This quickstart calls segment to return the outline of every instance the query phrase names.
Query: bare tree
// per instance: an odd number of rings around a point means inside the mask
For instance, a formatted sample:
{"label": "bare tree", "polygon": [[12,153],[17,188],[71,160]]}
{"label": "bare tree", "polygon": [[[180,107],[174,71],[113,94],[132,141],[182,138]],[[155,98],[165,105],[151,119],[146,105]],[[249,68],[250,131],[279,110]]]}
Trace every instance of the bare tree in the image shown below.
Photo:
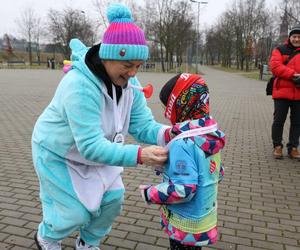
{"label": "bare tree", "polygon": [[111,1],[107,0],[93,0],[93,5],[95,6],[96,14],[97,12],[99,16],[99,20],[97,22],[101,28],[101,26],[104,26],[105,29],[106,28],[108,27],[108,21],[106,15],[106,9],[108,5],[109,5]]}
{"label": "bare tree", "polygon": [[16,21],[19,29],[19,31],[28,44],[28,48],[29,62],[31,66],[32,64],[32,43],[37,30],[37,27],[39,27],[40,20],[36,15],[34,9],[31,7],[26,7],[22,12],[20,16]]}
{"label": "bare tree", "polygon": [[217,59],[219,64],[220,63],[225,67],[231,67],[232,61],[232,56],[234,52],[234,48],[235,36],[233,26],[234,28],[234,20],[232,16],[229,12],[225,12],[219,19],[217,25],[206,32],[206,44],[207,52],[209,52],[209,58],[207,55],[207,60],[213,65]]}
{"label": "bare tree", "polygon": [[255,41],[255,64],[257,68],[259,64],[260,65],[265,64],[269,61],[269,54],[270,56],[272,50],[276,44],[277,38],[279,34],[279,29],[278,29],[280,21],[279,14],[277,11],[277,7],[273,9],[265,9],[262,14],[261,16],[260,23],[260,28],[257,29],[257,35]]}
{"label": "bare tree", "polygon": [[39,65],[41,64],[40,49],[40,39],[41,37],[44,33],[42,27],[42,25],[41,18],[37,17],[36,19],[35,26],[33,33],[33,40],[36,45],[36,49],[37,61]]}
{"label": "bare tree", "polygon": [[282,11],[283,12],[285,8],[287,9],[287,13],[290,19],[290,24],[292,25],[298,23],[300,23],[300,1],[298,0],[282,0],[281,5],[280,3],[280,8]]}
{"label": "bare tree", "polygon": [[[147,3],[144,12],[146,13],[144,21],[146,29],[146,34],[148,38],[156,48],[155,50],[159,51],[159,55],[162,65],[162,70],[164,71],[174,68],[174,58],[180,65],[183,59],[182,58],[188,46],[191,42],[194,34],[192,30],[192,20],[190,10],[190,5],[185,1],[181,1],[167,0],[163,1],[155,0],[145,2]],[[167,69],[165,69],[164,62],[167,62]]]}
{"label": "bare tree", "polygon": [[[190,5],[184,1],[180,1],[174,5],[174,7],[172,10],[172,23],[169,32],[170,32],[169,39],[169,45],[171,53],[170,55],[171,63],[170,67],[173,67],[173,58],[175,57],[178,65],[181,65],[183,60],[183,54],[185,54],[186,49],[191,43],[193,39],[195,31],[193,29],[193,19],[190,10]],[[199,41],[200,43],[200,38]]]}
{"label": "bare tree", "polygon": [[214,65],[215,63],[216,58],[217,54],[217,51],[219,47],[219,42],[218,44],[217,40],[219,33],[218,29],[217,31],[212,27],[206,31],[206,41],[205,48],[206,54],[205,52],[206,62],[209,64]]}
{"label": "bare tree", "polygon": [[278,29],[279,25],[279,15],[274,8],[274,10],[266,9],[265,4],[265,0],[238,0],[233,2],[231,7],[224,12],[221,16],[218,23],[206,32],[206,57],[208,62],[211,63],[219,62],[220,58],[222,66],[231,67],[234,61],[238,69],[249,71],[252,65],[256,67],[260,64],[267,62],[269,53],[275,45],[276,38],[279,33]]}
{"label": "bare tree", "polygon": [[265,0],[240,0],[233,4],[230,11],[229,9],[226,14],[230,17],[234,30],[235,54],[237,68],[248,71],[254,55],[255,49],[256,40],[258,35],[258,31],[262,29],[262,21],[265,15]]}
{"label": "bare tree", "polygon": [[[95,8],[96,13],[98,14],[99,18],[97,21],[97,25],[98,25],[100,29],[103,29],[103,32],[108,26],[108,22],[106,14],[107,7],[113,2],[116,2],[112,0],[93,0],[93,4]],[[128,1],[120,1],[122,2],[127,6],[129,7],[132,13],[133,17],[134,20],[138,20],[137,15],[139,9],[138,6],[135,1],[131,0],[126,0]]]}
{"label": "bare tree", "polygon": [[151,1],[147,1],[146,4],[145,10],[146,34],[149,40],[152,44],[155,50],[158,51],[158,54],[160,58],[163,72],[165,72],[164,61],[164,46],[163,48],[165,34],[164,27],[164,18],[163,14],[166,13],[166,9],[168,4],[170,0],[165,1],[153,0]]}
{"label": "bare tree", "polygon": [[61,11],[50,9],[48,13],[48,29],[54,43],[55,44],[59,43],[63,52],[65,57],[70,58],[70,52],[69,43],[72,38],[78,38],[84,42],[85,44],[90,46],[94,44],[95,38],[95,33],[93,30],[92,21],[87,17],[83,11],[71,8],[67,8]]}

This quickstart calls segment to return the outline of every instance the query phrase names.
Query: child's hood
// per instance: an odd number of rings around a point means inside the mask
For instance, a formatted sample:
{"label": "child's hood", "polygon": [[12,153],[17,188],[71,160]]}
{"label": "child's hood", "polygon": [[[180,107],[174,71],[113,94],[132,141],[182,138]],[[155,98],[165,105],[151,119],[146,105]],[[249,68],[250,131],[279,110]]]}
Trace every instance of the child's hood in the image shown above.
{"label": "child's hood", "polygon": [[[222,150],[225,145],[226,141],[225,139],[225,135],[221,130],[217,129],[217,130],[208,134],[194,136],[190,138],[195,142],[197,146],[203,150],[207,156],[209,156],[217,153],[221,150]],[[177,134],[179,134],[185,131],[189,130],[198,129],[196,128],[206,127],[217,124],[215,120],[212,117],[208,116],[203,118],[195,120],[191,120],[180,123],[175,124],[173,127],[172,131],[173,131]]]}

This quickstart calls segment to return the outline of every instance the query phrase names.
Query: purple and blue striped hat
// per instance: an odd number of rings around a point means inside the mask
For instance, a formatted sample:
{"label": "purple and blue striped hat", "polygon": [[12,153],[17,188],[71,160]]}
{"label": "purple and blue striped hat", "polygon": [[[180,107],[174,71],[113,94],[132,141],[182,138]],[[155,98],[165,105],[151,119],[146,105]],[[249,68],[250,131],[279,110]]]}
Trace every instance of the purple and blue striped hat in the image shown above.
{"label": "purple and blue striped hat", "polygon": [[133,23],[131,12],[127,7],[118,3],[109,5],[107,12],[107,16],[110,24],[104,34],[102,42],[100,47],[99,54],[100,58],[105,60],[139,60],[146,61],[148,58],[149,50],[145,39],[144,32],[137,25]]}

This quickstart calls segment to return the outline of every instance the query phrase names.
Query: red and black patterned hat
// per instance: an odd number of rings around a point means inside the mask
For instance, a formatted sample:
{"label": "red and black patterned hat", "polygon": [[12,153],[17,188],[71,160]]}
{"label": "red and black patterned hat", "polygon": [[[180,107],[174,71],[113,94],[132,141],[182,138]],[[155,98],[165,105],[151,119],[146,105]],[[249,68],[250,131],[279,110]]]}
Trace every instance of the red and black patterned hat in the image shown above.
{"label": "red and black patterned hat", "polygon": [[173,124],[187,120],[198,119],[209,115],[209,91],[207,86],[203,78],[197,74],[193,74],[184,73],[177,75],[168,81],[163,87],[160,93],[160,99],[166,107],[165,113],[165,117],[169,119],[171,122]]}

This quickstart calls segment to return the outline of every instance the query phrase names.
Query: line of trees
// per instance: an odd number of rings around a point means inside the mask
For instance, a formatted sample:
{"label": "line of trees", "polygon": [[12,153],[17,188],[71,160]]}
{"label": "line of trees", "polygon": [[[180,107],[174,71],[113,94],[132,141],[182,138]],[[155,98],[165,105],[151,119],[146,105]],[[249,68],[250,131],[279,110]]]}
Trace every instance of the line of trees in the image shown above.
{"label": "line of trees", "polygon": [[[33,42],[37,44],[39,47],[39,42],[41,34],[41,19],[36,15],[34,10],[30,7],[24,9],[20,17],[16,21],[18,25],[19,31],[22,37],[23,38],[27,41],[28,45],[29,62],[31,66],[32,64],[32,44]],[[39,48],[37,48],[37,53],[38,61],[40,61],[40,55]]]}
{"label": "line of trees", "polygon": [[[265,0],[238,0],[232,1],[231,6],[221,14],[216,23],[198,34],[201,39],[197,40],[197,30],[195,26],[198,18],[192,10],[192,5],[190,1],[160,0],[148,0],[144,9],[145,17],[145,27],[147,32],[147,36],[153,43],[152,55],[157,56],[161,62],[167,63],[167,70],[171,69],[175,65],[180,65],[185,57],[186,62],[204,61],[208,64],[220,64],[225,67],[230,67],[234,66],[238,69],[247,71],[254,67],[267,63],[270,54],[273,48],[287,38],[288,30],[293,24],[300,23],[300,0],[282,0],[279,5],[268,8]],[[199,41],[198,47],[201,49],[200,58],[195,58],[197,41]]]}
{"label": "line of trees", "polygon": [[259,59],[265,62],[267,58],[272,46],[270,43],[266,44],[267,41],[276,41],[276,25],[274,28],[274,24],[279,23],[275,16],[265,8],[265,0],[240,0],[232,4],[231,8],[224,13],[217,24],[207,32],[205,48],[206,48],[206,60],[212,64],[221,62],[222,66],[231,67],[234,62],[239,69],[244,69],[248,70],[253,59],[255,59],[257,64]]}
{"label": "line of trees", "polygon": [[[187,57],[187,49],[195,43],[194,38],[196,35],[193,25],[193,15],[192,15],[189,2],[185,1],[181,1],[167,0],[163,1],[155,0],[147,0],[144,11],[145,15],[144,22],[147,37],[151,43],[152,53],[152,57],[159,59],[162,63],[162,70],[167,71],[178,65],[180,66],[183,61],[183,57]],[[166,69],[164,62],[166,62]],[[175,61],[177,65],[174,65]]]}
{"label": "line of trees", "polygon": [[48,13],[48,27],[49,35],[54,43],[60,45],[64,54],[66,58],[69,58],[71,52],[69,46],[68,46],[71,39],[75,37],[80,39],[84,43],[88,45],[92,45],[96,40],[96,35],[93,28],[92,20],[87,17],[83,11],[78,10],[70,8],[65,9],[60,11],[58,10],[50,9]]}
{"label": "line of trees", "polygon": [[[124,1],[132,10],[134,19],[145,31],[151,51],[151,60],[160,61],[164,72],[179,66],[184,62],[193,63],[201,60],[208,64],[221,64],[226,67],[236,67],[243,70],[249,70],[252,65],[257,66],[266,62],[272,49],[278,41],[280,25],[284,16],[289,25],[299,23],[300,11],[300,0],[284,0],[277,6],[272,9],[268,9],[264,0],[238,0],[232,1],[231,6],[221,14],[215,24],[197,33],[197,14],[193,9],[194,5],[188,0],[145,0],[140,6],[133,0]],[[46,22],[42,23],[32,6],[23,11],[18,20],[18,24],[22,35],[28,42],[28,53],[31,53],[31,42],[39,43],[41,37],[45,37],[62,50],[66,59],[71,55],[68,45],[70,39],[77,37],[89,46],[96,42],[100,29],[104,30],[108,24],[106,19],[105,10],[107,6],[111,1],[107,0],[92,0],[98,15],[98,21],[93,20],[83,11],[68,7],[63,10],[49,9]],[[196,58],[196,48],[200,48],[200,58]],[[33,57],[30,55],[30,64]]]}
{"label": "line of trees", "polygon": [[47,19],[44,23],[41,22],[41,18],[38,17],[33,7],[29,7],[24,9],[20,16],[16,21],[22,38],[26,39],[30,65],[32,65],[33,60],[32,53],[32,47],[33,43],[37,46],[36,50],[38,63],[40,64],[40,51],[39,47],[41,38],[49,40],[54,50],[61,51],[66,59],[70,57],[70,52],[69,43],[71,39],[75,37],[80,39],[85,43],[90,46],[96,41],[96,35],[92,20],[86,16],[84,12],[80,10],[74,9],[68,7],[63,10],[50,9],[48,12]]}
{"label": "line of trees", "polygon": [[[265,0],[240,0],[233,3],[231,7],[221,16],[217,24],[210,28],[207,32],[205,44],[205,51],[206,61],[211,64],[219,63],[226,67],[231,67],[234,63],[238,69],[249,71],[251,63],[256,67],[267,62],[272,49],[279,43],[283,42],[280,38],[280,32],[286,32],[283,36],[284,40],[287,38],[287,28],[293,24],[299,22],[299,9],[300,1],[286,0],[282,1],[280,5],[272,10],[266,8],[265,4]],[[286,30],[280,30],[280,25],[286,21]]]}

